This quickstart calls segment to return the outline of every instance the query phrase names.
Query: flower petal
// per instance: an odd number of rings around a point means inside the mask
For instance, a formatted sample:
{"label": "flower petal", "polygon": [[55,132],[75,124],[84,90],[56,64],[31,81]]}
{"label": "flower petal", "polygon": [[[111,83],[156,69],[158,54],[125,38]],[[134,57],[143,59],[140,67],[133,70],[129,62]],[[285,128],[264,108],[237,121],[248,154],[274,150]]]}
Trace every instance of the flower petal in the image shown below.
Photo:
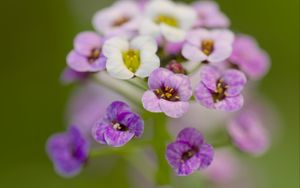
{"label": "flower petal", "polygon": [[100,49],[102,45],[102,41],[100,37],[97,33],[93,32],[88,32],[88,31],[86,32],[82,32],[78,34],[74,40],[74,48],[76,52],[84,56],[89,56],[91,53],[93,49]]}
{"label": "flower petal", "polygon": [[178,118],[182,116],[183,116],[183,114],[187,112],[189,107],[189,102],[180,101],[174,102],[161,99],[159,102],[160,107],[162,111],[163,112],[168,116],[174,118]]}
{"label": "flower petal", "polygon": [[221,75],[221,74],[217,67],[211,66],[206,66],[202,67],[200,72],[201,82],[209,89],[213,91],[216,91],[216,87],[218,79],[220,79]]}
{"label": "flower petal", "polygon": [[132,133],[128,131],[121,131],[115,130],[112,126],[108,126],[105,131],[104,134],[104,138],[107,144],[111,146],[118,147],[120,147],[124,145],[130,141],[134,136],[134,133]]}
{"label": "flower petal", "polygon": [[223,100],[219,101],[220,102],[215,103],[215,109],[229,112],[237,111],[238,110],[243,106],[244,100],[242,95],[236,95],[238,96],[231,97],[227,97]]}
{"label": "flower petal", "polygon": [[107,107],[107,111],[106,109],[108,119],[111,121],[117,120],[117,116],[121,113],[125,111],[129,111],[131,110],[128,104],[125,103],[121,101],[116,101],[112,103]]}
{"label": "flower petal", "polygon": [[197,156],[200,159],[201,163],[199,169],[204,169],[206,168],[212,163],[214,155],[214,151],[212,146],[208,144],[202,144],[198,153]]}
{"label": "flower petal", "polygon": [[134,134],[136,136],[140,138],[144,130],[144,122],[142,118],[137,114],[127,111],[128,112],[123,112],[119,114],[117,120],[120,124],[125,125],[128,129],[128,131]]}
{"label": "flower petal", "polygon": [[186,32],[185,31],[178,28],[172,27],[165,24],[160,24],[160,28],[163,36],[165,37],[167,41],[174,42],[179,42],[184,40],[186,36]]}
{"label": "flower petal", "polygon": [[143,78],[148,77],[155,69],[159,68],[160,64],[160,60],[158,56],[156,54],[148,52],[149,51],[142,51],[141,56],[141,63],[139,67],[135,73],[136,76]]}
{"label": "flower petal", "polygon": [[108,122],[102,121],[98,122],[92,127],[92,133],[91,133],[94,139],[99,143],[103,144],[107,144],[104,138],[104,134],[106,129],[108,126],[112,126],[112,124]]}
{"label": "flower petal", "polygon": [[193,146],[199,146],[203,144],[204,143],[204,139],[203,136],[197,129],[193,128],[185,128],[179,132],[176,139],[177,141],[181,141],[186,142]]}
{"label": "flower petal", "polygon": [[148,85],[150,89],[156,89],[160,88],[169,75],[170,75],[174,74],[169,70],[164,68],[158,68],[154,70],[150,75],[148,81]]}
{"label": "flower petal", "polygon": [[222,78],[223,78],[224,82],[228,85],[228,89],[226,91],[226,95],[229,96],[235,96],[240,94],[243,89],[245,84],[246,84],[247,80],[245,75],[241,72],[237,70],[227,70],[224,74]]}
{"label": "flower petal", "polygon": [[207,59],[207,57],[198,47],[188,43],[184,44],[182,51],[182,55],[189,60],[193,62],[199,62],[199,63]]}
{"label": "flower petal", "polygon": [[215,104],[214,103],[211,93],[211,92],[201,81],[196,88],[195,91],[195,96],[198,102],[204,106],[210,109],[213,109]]}
{"label": "flower petal", "polygon": [[147,90],[149,91],[147,91],[143,94],[142,99],[143,107],[147,110],[151,112],[162,112],[160,106],[159,107],[159,102],[160,98],[159,100],[156,95],[155,95],[153,91]]}

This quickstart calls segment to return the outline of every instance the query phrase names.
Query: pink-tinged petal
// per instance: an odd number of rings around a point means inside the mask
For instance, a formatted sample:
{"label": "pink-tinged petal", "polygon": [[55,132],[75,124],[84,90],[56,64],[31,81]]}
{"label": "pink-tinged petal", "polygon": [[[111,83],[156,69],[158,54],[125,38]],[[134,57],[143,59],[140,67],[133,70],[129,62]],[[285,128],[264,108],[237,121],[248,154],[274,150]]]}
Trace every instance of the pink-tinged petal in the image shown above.
{"label": "pink-tinged petal", "polygon": [[161,99],[158,99],[156,95],[155,95],[153,91],[147,90],[149,91],[147,91],[143,94],[142,99],[143,107],[147,110],[151,112],[162,112],[162,111],[159,105],[159,100]]}
{"label": "pink-tinged petal", "polygon": [[213,109],[215,104],[214,103],[211,93],[211,92],[201,81],[197,87],[196,86],[195,92],[195,96],[198,102],[202,105],[206,107],[206,108]]}
{"label": "pink-tinged petal", "polygon": [[226,70],[224,74],[222,78],[223,78],[225,84],[226,83],[228,85],[228,89],[226,91],[226,96],[235,96],[240,94],[243,89],[245,84],[246,84],[247,80],[245,75],[241,72],[237,70]]}
{"label": "pink-tinged petal", "polygon": [[183,114],[187,112],[189,107],[189,102],[185,102],[181,101],[174,102],[161,99],[159,102],[160,107],[162,111],[163,112],[168,116],[174,118],[178,118],[182,116],[183,116]]}
{"label": "pink-tinged petal", "polygon": [[103,144],[107,144],[104,138],[104,133],[106,129],[108,126],[112,126],[112,124],[111,123],[100,121],[102,122],[98,122],[92,127],[92,131],[91,133],[94,139],[99,143]]}
{"label": "pink-tinged petal", "polygon": [[193,94],[191,82],[189,77],[181,74],[178,74],[180,75],[176,75],[182,77],[182,81],[181,84],[178,89],[178,93],[180,97],[180,100],[183,101],[188,101],[191,97]]}
{"label": "pink-tinged petal", "polygon": [[230,43],[216,43],[214,47],[214,51],[209,55],[207,60],[210,62],[217,63],[221,62],[225,60],[230,57],[230,56],[232,52],[232,47]]}
{"label": "pink-tinged petal", "polygon": [[163,68],[158,68],[153,71],[152,72],[149,77],[148,81],[148,85],[150,89],[156,89],[161,87],[166,79],[167,79],[168,76],[173,74],[170,70]]}
{"label": "pink-tinged petal", "polygon": [[84,56],[88,56],[90,55],[92,50],[95,49],[100,49],[102,44],[102,40],[98,34],[94,32],[90,32],[86,31],[88,32],[83,32],[78,34],[74,40],[74,48],[76,52]]}
{"label": "pink-tinged petal", "polygon": [[236,95],[238,96],[231,97],[227,97],[224,99],[216,103],[215,104],[215,109],[224,111],[233,112],[238,110],[243,106],[244,102],[243,96],[241,95]]}
{"label": "pink-tinged petal", "polygon": [[113,128],[113,126],[108,126],[105,131],[104,134],[104,138],[107,144],[114,147],[120,147],[124,145],[130,141],[134,136],[134,133],[132,133],[128,131],[119,131]]}
{"label": "pink-tinged petal", "polygon": [[214,151],[212,146],[208,144],[202,144],[198,153],[197,156],[200,160],[201,161],[199,169],[204,169],[208,167],[212,162],[214,157]]}
{"label": "pink-tinged petal", "polygon": [[90,66],[88,61],[86,57],[84,56],[79,55],[79,54],[74,51],[72,51],[68,54],[67,58],[67,62],[68,66],[76,71],[81,72],[88,72],[90,70]]}
{"label": "pink-tinged petal", "polygon": [[221,72],[220,71],[217,67],[211,66],[205,66],[201,68],[200,73],[201,82],[208,88],[213,91],[217,91],[216,90],[217,81],[219,80],[221,76]]}
{"label": "pink-tinged petal", "polygon": [[186,128],[182,130],[178,133],[176,140],[179,141],[181,141],[186,142],[193,146],[199,146],[203,144],[204,142],[204,138],[203,136],[197,129],[193,128]]}
{"label": "pink-tinged petal", "polygon": [[199,62],[199,63],[207,59],[208,58],[198,47],[188,43],[184,44],[182,51],[182,55],[187,59],[193,62]]}
{"label": "pink-tinged petal", "polygon": [[247,110],[248,111],[243,111],[238,114],[237,115],[230,123],[228,127],[228,131],[233,140],[235,145],[242,151],[257,155],[264,153],[268,148],[269,146],[269,137],[265,128],[260,118],[254,112]]}

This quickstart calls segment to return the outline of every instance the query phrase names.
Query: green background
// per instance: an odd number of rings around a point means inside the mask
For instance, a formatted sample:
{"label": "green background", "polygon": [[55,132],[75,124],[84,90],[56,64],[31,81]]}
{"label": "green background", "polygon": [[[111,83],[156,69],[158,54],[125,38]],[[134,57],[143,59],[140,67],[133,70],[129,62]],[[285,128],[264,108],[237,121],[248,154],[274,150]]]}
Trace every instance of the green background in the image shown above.
{"label": "green background", "polygon": [[[0,140],[1,148],[0,187],[58,188],[63,187],[124,187],[128,184],[126,177],[122,175],[125,169],[121,162],[113,172],[104,173],[102,168],[98,170],[106,176],[98,176],[96,172],[85,172],[75,179],[67,180],[58,177],[53,171],[52,166],[45,154],[44,144],[48,136],[55,132],[63,130],[65,105],[72,88],[61,86],[59,82],[60,73],[65,66],[65,56],[72,47],[72,40],[77,32],[92,28],[89,19],[96,10],[110,2],[101,0],[71,0],[67,1],[59,0],[39,0],[13,1],[1,1],[0,10],[1,43],[0,94],[1,123]],[[299,0],[219,0],[221,8],[232,20],[233,28],[239,31],[250,34],[257,38],[263,48],[269,52],[272,59],[272,66],[271,70],[261,83],[260,89],[277,107],[282,118],[282,122],[279,139],[267,154],[250,162],[257,164],[259,171],[263,171],[266,175],[267,184],[261,187],[280,188],[295,188],[299,186]]]}

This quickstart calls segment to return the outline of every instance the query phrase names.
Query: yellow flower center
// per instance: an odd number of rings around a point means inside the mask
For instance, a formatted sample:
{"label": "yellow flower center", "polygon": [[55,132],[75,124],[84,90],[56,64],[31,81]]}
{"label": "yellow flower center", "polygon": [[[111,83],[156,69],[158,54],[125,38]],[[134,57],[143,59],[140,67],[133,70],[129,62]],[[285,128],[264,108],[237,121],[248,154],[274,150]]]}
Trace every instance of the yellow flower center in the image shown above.
{"label": "yellow flower center", "polygon": [[101,51],[100,49],[93,49],[91,52],[90,56],[88,57],[88,61],[89,63],[93,63],[95,60],[99,58]]}
{"label": "yellow flower center", "polygon": [[201,46],[201,50],[202,50],[204,54],[209,55],[213,52],[214,48],[214,41],[210,39],[206,39],[202,41]]}
{"label": "yellow flower center", "polygon": [[140,52],[139,50],[135,50],[131,49],[127,51],[122,54],[124,63],[125,65],[128,69],[129,70],[134,73],[136,72],[140,65]]}
{"label": "yellow flower center", "polygon": [[215,92],[212,93],[213,101],[216,103],[224,99],[225,99],[226,95],[226,91],[228,87],[228,84],[227,86],[221,78],[217,83],[217,87]]}
{"label": "yellow flower center", "polygon": [[173,17],[166,15],[160,15],[156,17],[154,21],[155,23],[159,24],[163,23],[170,26],[174,27],[178,27],[179,25],[177,20]]}
{"label": "yellow flower center", "polygon": [[155,89],[154,92],[158,98],[160,98],[170,101],[179,101],[180,99],[176,90],[167,86],[166,87],[162,87],[159,89]]}

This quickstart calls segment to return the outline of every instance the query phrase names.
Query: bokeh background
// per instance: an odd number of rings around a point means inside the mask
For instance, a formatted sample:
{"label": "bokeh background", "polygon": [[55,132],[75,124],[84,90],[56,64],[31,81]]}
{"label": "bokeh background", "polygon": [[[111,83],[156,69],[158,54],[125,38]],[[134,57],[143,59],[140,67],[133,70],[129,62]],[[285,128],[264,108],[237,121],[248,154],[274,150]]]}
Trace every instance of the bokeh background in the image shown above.
{"label": "bokeh background", "polygon": [[[104,173],[102,168],[97,169],[105,176],[98,176],[96,172],[83,172],[80,176],[73,179],[62,179],[53,172],[52,165],[45,154],[44,144],[48,136],[55,132],[63,130],[65,107],[68,97],[73,88],[60,86],[59,79],[60,74],[65,65],[65,56],[72,47],[72,40],[77,32],[91,28],[90,19],[95,11],[113,2],[106,0],[37,0],[15,1],[1,1],[0,10],[1,43],[0,94],[1,123],[0,140],[1,151],[0,158],[0,187],[44,188],[111,187],[131,187],[125,175],[127,170],[122,163],[118,164],[113,172]],[[249,164],[256,164],[258,172],[263,172],[264,183],[258,188],[295,188],[299,186],[299,0],[242,0],[218,0],[222,10],[231,18],[233,27],[235,30],[250,34],[257,38],[263,48],[269,52],[272,59],[272,67],[270,72],[262,81],[259,87],[262,93],[274,103],[282,120],[279,139],[275,142],[270,151],[262,157],[250,159]]]}

